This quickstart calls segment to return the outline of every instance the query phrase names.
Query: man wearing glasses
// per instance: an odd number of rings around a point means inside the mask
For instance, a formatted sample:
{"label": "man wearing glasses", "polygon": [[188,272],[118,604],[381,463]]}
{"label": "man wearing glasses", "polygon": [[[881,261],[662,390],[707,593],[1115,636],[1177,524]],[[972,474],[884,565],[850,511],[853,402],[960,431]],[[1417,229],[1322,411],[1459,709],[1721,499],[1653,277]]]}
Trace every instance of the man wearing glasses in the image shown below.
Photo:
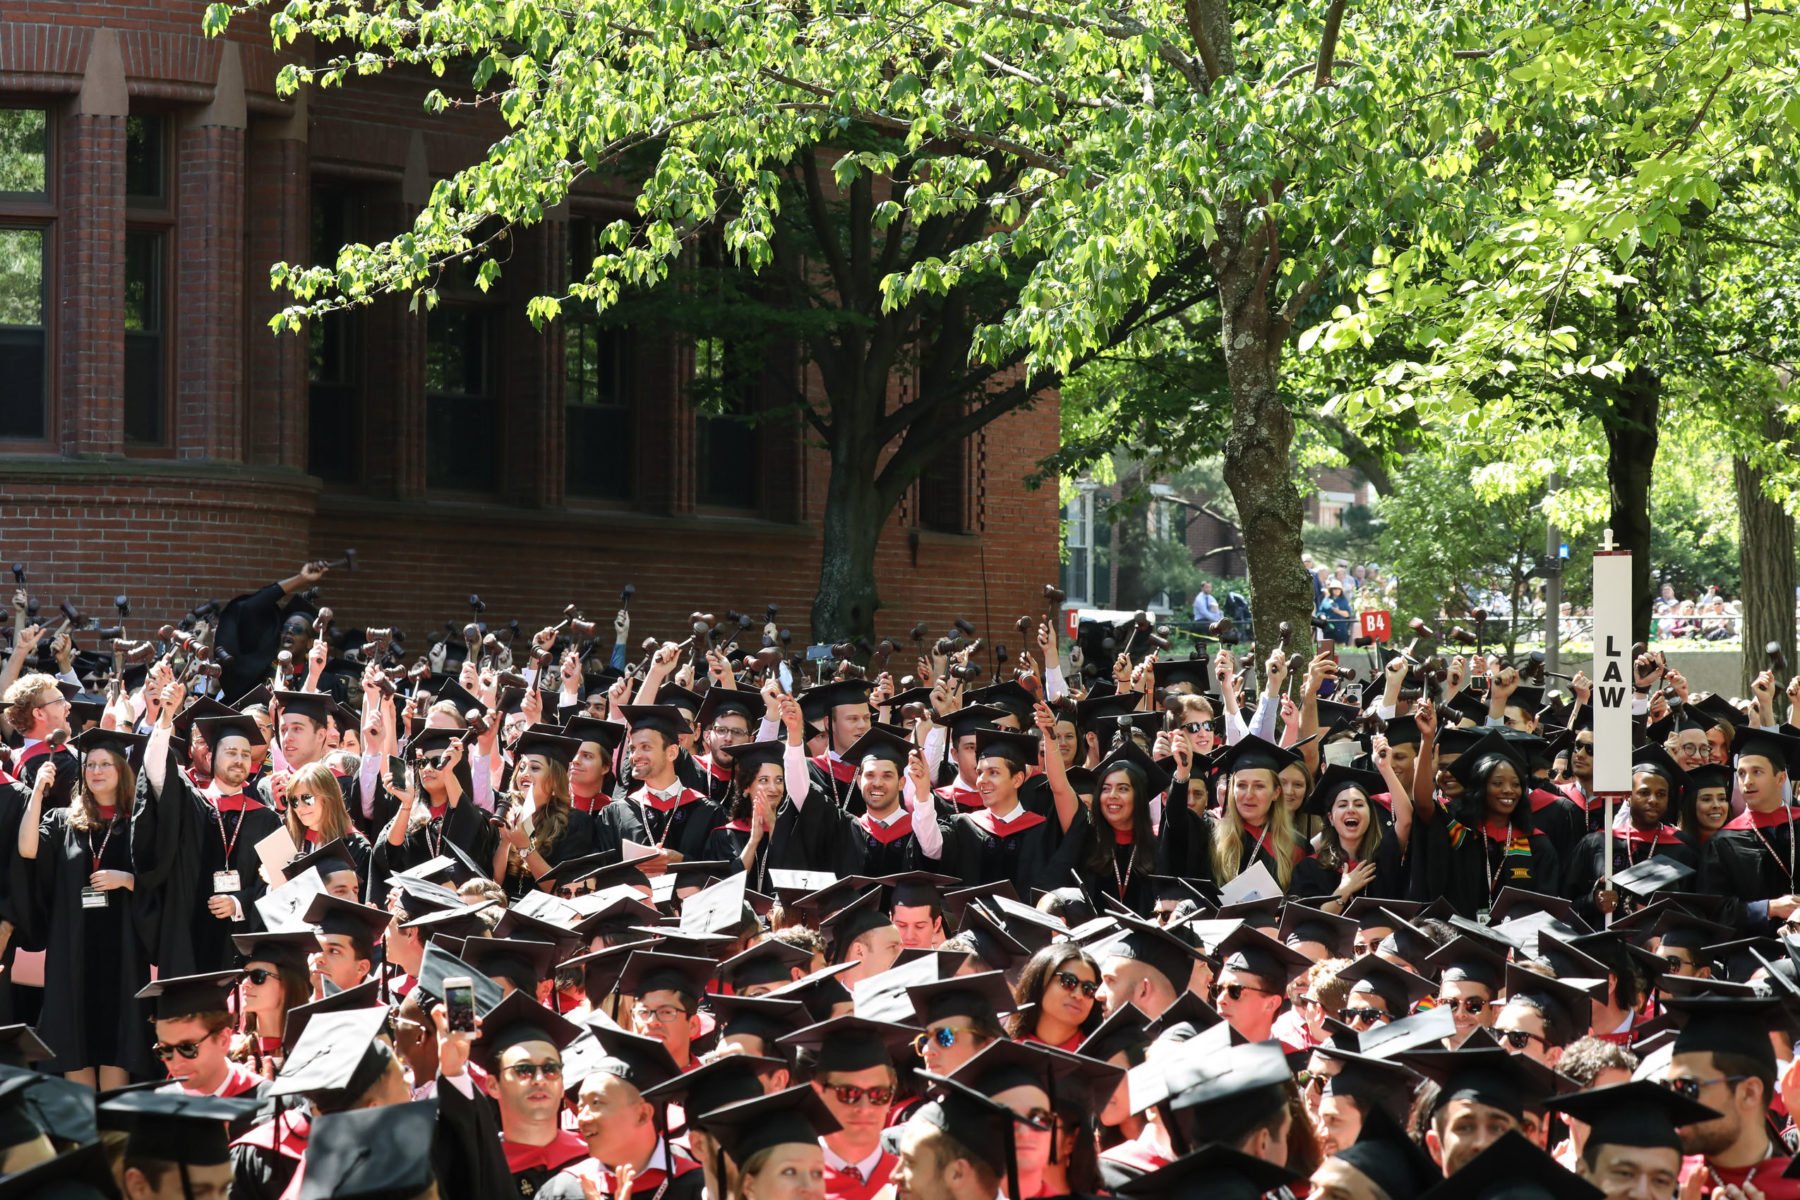
{"label": "man wearing glasses", "polygon": [[618,983],[622,994],[639,998],[630,1011],[634,1033],[660,1040],[680,1070],[686,1071],[696,1063],[690,1045],[700,1034],[698,1004],[717,965],[712,960],[636,951],[632,953]]}
{"label": "man wearing glasses", "polygon": [[1452,1047],[1460,1046],[1476,1028],[1492,1027],[1498,1014],[1495,998],[1500,989],[1504,970],[1503,961],[1480,944],[1467,937],[1457,937],[1429,957],[1426,964],[1439,970],[1437,1006],[1450,1008],[1455,1021],[1455,1034],[1451,1040]]}
{"label": "man wearing glasses", "polygon": [[[520,992],[512,993],[481,1020],[483,1032],[473,1045],[473,1055],[488,1073],[487,1088],[498,1104],[506,1164],[519,1196],[534,1196],[558,1171],[589,1156],[586,1139],[561,1125],[564,1091],[562,1050],[579,1035],[579,1028]],[[460,1074],[450,1081],[463,1091],[468,1077]]]}
{"label": "man wearing glasses", "polygon": [[811,1084],[841,1128],[820,1138],[825,1160],[825,1187],[828,1200],[869,1200],[887,1184],[897,1158],[884,1150],[881,1139],[896,1097],[897,1077],[890,1055],[889,1042],[905,1036],[899,1027],[850,1016],[826,1021],[783,1038],[783,1044],[814,1048],[817,1057]]}
{"label": "man wearing glasses", "polygon": [[1748,1194],[1752,1187],[1768,1200],[1789,1200],[1800,1195],[1800,1180],[1783,1178],[1791,1159],[1769,1133],[1769,1106],[1774,1097],[1777,1063],[1769,1035],[1771,1026],[1783,1019],[1780,1003],[1769,998],[1701,998],[1668,1000],[1667,1005],[1674,1018],[1683,1023],[1675,1041],[1663,1084],[1682,1097],[1718,1111],[1719,1117],[1680,1127],[1681,1153],[1702,1159],[1696,1170],[1706,1173],[1706,1190],[1714,1194]]}
{"label": "man wearing glasses", "polygon": [[233,1098],[249,1095],[261,1097],[268,1088],[261,1076],[226,1057],[235,1022],[229,1009],[232,993],[244,973],[234,970],[153,981],[136,994],[138,999],[154,999],[154,1051],[174,1082],[168,1087],[191,1095]]}
{"label": "man wearing glasses", "polygon": [[12,731],[23,739],[21,748],[14,756],[14,772],[28,789],[46,761],[57,767],[55,780],[45,801],[46,809],[66,805],[79,773],[73,753],[64,746],[51,744],[51,734],[59,732],[66,738],[72,733],[69,722],[71,707],[53,676],[34,672],[16,680],[5,692],[5,718]]}
{"label": "man wearing glasses", "polygon": [[1247,1042],[1258,1043],[1272,1039],[1274,1020],[1283,1003],[1288,982],[1310,965],[1305,957],[1246,924],[1219,943],[1222,965],[1216,981],[1215,1007],[1228,1024]]}
{"label": "man wearing glasses", "polygon": [[1432,992],[1432,984],[1424,978],[1370,954],[1359,959],[1339,973],[1338,978],[1351,984],[1350,989],[1338,1018],[1360,1035],[1407,1015],[1413,1006]]}

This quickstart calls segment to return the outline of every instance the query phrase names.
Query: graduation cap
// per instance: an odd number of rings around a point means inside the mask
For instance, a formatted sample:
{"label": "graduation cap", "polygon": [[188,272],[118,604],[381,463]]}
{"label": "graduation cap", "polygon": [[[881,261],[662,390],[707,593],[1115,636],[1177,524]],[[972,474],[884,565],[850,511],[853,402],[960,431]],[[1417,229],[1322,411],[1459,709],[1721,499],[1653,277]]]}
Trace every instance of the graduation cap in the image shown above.
{"label": "graduation cap", "polygon": [[43,1042],[32,1027],[22,1023],[0,1027],[0,1066],[19,1069],[30,1069],[31,1064],[55,1057],[54,1051]]}
{"label": "graduation cap", "polygon": [[627,726],[621,722],[599,719],[583,715],[577,715],[569,719],[562,728],[562,735],[579,743],[594,743],[602,747],[603,757],[609,758],[623,742],[628,731]]}
{"label": "graduation cap", "polygon": [[993,705],[967,705],[939,719],[949,730],[953,745],[963,737],[976,733],[981,729],[993,727],[994,721],[1010,715],[1006,710]]}
{"label": "graduation cap", "polygon": [[1466,789],[1473,787],[1473,777],[1475,770],[1490,759],[1498,757],[1510,763],[1523,782],[1528,775],[1525,754],[1497,730],[1489,729],[1446,769]]}
{"label": "graduation cap", "polygon": [[1315,1052],[1340,1064],[1338,1072],[1325,1078],[1325,1093],[1353,1100],[1366,1118],[1378,1113],[1397,1125],[1405,1121],[1420,1079],[1417,1073],[1400,1063],[1334,1047],[1328,1044],[1313,1048]]}
{"label": "graduation cap", "polygon": [[1697,797],[1700,792],[1713,789],[1723,789],[1729,794],[1733,781],[1731,767],[1725,764],[1706,763],[1687,770],[1689,788],[1688,797]]}
{"label": "graduation cap", "polygon": [[425,947],[415,985],[415,990],[427,997],[440,1001],[444,998],[444,980],[467,975],[473,982],[476,1015],[484,1015],[498,1005],[503,997],[503,990],[499,984],[455,955],[444,945],[434,941]]}
{"label": "graduation cap", "polygon": [[806,689],[799,694],[798,699],[804,720],[810,724],[825,720],[836,707],[867,704],[869,695],[875,685],[866,678],[834,681]]}
{"label": "graduation cap", "polygon": [[921,1027],[955,1017],[996,1019],[999,1014],[1011,1011],[1016,1006],[1012,991],[1002,971],[990,971],[971,975],[950,977],[907,987],[906,992],[911,1005],[914,1023]]}
{"label": "graduation cap", "polygon": [[1185,990],[1198,954],[1195,949],[1165,928],[1150,921],[1123,914],[1113,917],[1124,930],[1105,946],[1105,957],[1115,957],[1138,961],[1162,974],[1176,994]]}
{"label": "graduation cap", "polygon": [[1181,993],[1164,1011],[1144,1025],[1144,1031],[1152,1042],[1172,1040],[1185,1041],[1197,1034],[1219,1025],[1224,1019],[1215,1008],[1193,991],[1189,990]]}
{"label": "graduation cap", "polygon": [[1759,756],[1768,759],[1777,774],[1786,774],[1794,762],[1800,761],[1800,738],[1761,729],[1746,724],[1737,730],[1732,742],[1732,751],[1734,764],[1746,756]]}
{"label": "graduation cap", "polygon": [[[1391,745],[1419,745],[1422,739],[1415,716],[1409,713],[1386,719],[1383,728],[1383,733]],[[1485,716],[1485,706],[1482,715]]]}
{"label": "graduation cap", "polygon": [[970,946],[983,964],[996,970],[1007,971],[1031,957],[1034,950],[1014,935],[1012,926],[982,902],[978,901],[966,907],[954,940],[957,944]]}
{"label": "graduation cap", "polygon": [[[903,772],[914,747],[912,742],[885,729],[873,727],[842,753],[843,760],[858,767],[869,758],[892,763]],[[785,753],[785,743],[771,743],[781,745]]]}
{"label": "graduation cap", "polygon": [[684,935],[738,934],[746,925],[746,889],[748,874],[740,871],[705,887],[682,902],[679,928]]}
{"label": "graduation cap", "polygon": [[339,1108],[367,1092],[388,1068],[393,1053],[377,1040],[388,1019],[387,1007],[378,1005],[341,1011],[320,1013],[308,1020],[290,1048],[281,1069],[267,1092],[270,1096],[304,1095],[325,1108]]}
{"label": "graduation cap", "polygon": [[1131,1179],[1116,1189],[1121,1194],[1140,1200],[1255,1200],[1306,1178],[1288,1168],[1214,1142],[1210,1143],[1159,1168]]}
{"label": "graduation cap", "polygon": [[804,1004],[792,999],[771,998],[767,995],[752,996],[708,993],[706,1003],[716,1023],[717,1034],[721,1041],[737,1034],[758,1038],[765,1052],[770,1053],[779,1039],[815,1021],[815,1017]]}
{"label": "graduation cap", "polygon": [[254,1097],[236,1099],[192,1095],[176,1090],[135,1090],[119,1093],[99,1106],[109,1118],[109,1127],[123,1127],[128,1133],[126,1157],[155,1159],[184,1165],[207,1166],[221,1165],[230,1161],[228,1124],[254,1116],[262,1102]]}
{"label": "graduation cap", "polygon": [[0,1080],[0,1152],[31,1141],[48,1132],[35,1117],[27,1102],[26,1092],[35,1085],[37,1077],[29,1072],[23,1072]]}
{"label": "graduation cap", "polygon": [[1271,1108],[1283,1102],[1292,1073],[1281,1045],[1272,1041],[1229,1046],[1221,1050],[1203,1044],[1193,1047],[1163,1067],[1170,1095],[1169,1106],[1178,1115],[1185,1129],[1201,1135],[1215,1120],[1251,1106],[1266,1105]]}
{"label": "graduation cap", "polygon": [[1376,953],[1401,959],[1417,968],[1426,965],[1430,957],[1439,947],[1439,942],[1423,929],[1395,913],[1393,907],[1384,905],[1383,910],[1388,916],[1388,928],[1392,931],[1383,936]]}
{"label": "graduation cap", "polygon": [[1131,1003],[1125,1003],[1108,1015],[1079,1045],[1076,1052],[1084,1057],[1101,1061],[1109,1060],[1115,1054],[1124,1054],[1131,1065],[1143,1061],[1143,1052],[1152,1039],[1146,1028],[1148,1022],[1143,1012]]}
{"label": "graduation cap", "polygon": [[1738,1054],[1775,1067],[1774,1053],[1769,1037],[1770,1029],[1785,1027],[1788,1020],[1781,1001],[1772,998],[1704,997],[1672,998],[1665,1002],[1665,1009],[1679,1029],[1673,1045],[1673,1054],[1705,1052]]}
{"label": "graduation cap", "polygon": [[509,1048],[531,1041],[547,1042],[560,1051],[579,1035],[581,1028],[539,1003],[523,990],[515,990],[481,1019],[482,1031],[470,1051],[484,1069],[492,1073],[497,1070],[500,1056]]}
{"label": "graduation cap", "polygon": [[232,935],[232,941],[239,958],[245,963],[260,961],[306,970],[309,966],[309,959],[319,948],[316,934],[310,929],[272,931]]}
{"label": "graduation cap", "polygon": [[1494,898],[1488,920],[1496,926],[1515,918],[1541,913],[1546,914],[1568,926],[1576,933],[1591,932],[1586,923],[1574,911],[1572,902],[1564,898],[1507,886]]}
{"label": "graduation cap", "polygon": [[564,736],[553,727],[546,729],[531,727],[522,733],[513,747],[515,762],[531,755],[535,755],[557,763],[566,769],[579,751],[581,744],[577,739]]}
{"label": "graduation cap", "polygon": [[1719,1112],[1653,1082],[1637,1081],[1576,1092],[1551,1100],[1548,1107],[1589,1125],[1588,1144],[1664,1148],[1684,1151],[1677,1129],[1722,1116]]}
{"label": "graduation cap", "polygon": [[438,910],[401,923],[400,928],[412,931],[425,940],[441,936],[460,940],[476,937],[488,931],[487,923],[480,914],[499,902],[491,900],[453,910]]}
{"label": "graduation cap", "polygon": [[1416,902],[1399,901],[1358,895],[1352,899],[1344,906],[1343,915],[1356,921],[1360,930],[1379,928],[1393,928],[1395,918],[1406,919],[1414,915],[1424,906]]}
{"label": "graduation cap", "polygon": [[747,988],[768,984],[781,984],[791,981],[793,968],[805,966],[811,959],[812,952],[769,937],[719,964],[719,978],[735,991],[741,993]]}
{"label": "graduation cap", "polygon": [[324,935],[342,935],[370,946],[379,941],[392,919],[391,914],[383,909],[351,902],[324,892],[315,896],[301,918]]}
{"label": "graduation cap", "polygon": [[433,1186],[435,1179],[431,1159],[437,1125],[437,1101],[424,1100],[320,1116],[314,1119],[308,1136],[298,1200],[412,1200]]}
{"label": "graduation cap", "polygon": [[246,706],[241,700],[237,706],[229,706],[214,698],[202,696],[192,699],[172,719],[172,726],[175,736],[186,739],[190,736],[194,723],[202,719],[218,717],[236,718],[241,715],[238,710]]}
{"label": "graduation cap", "polygon": [[73,738],[68,744],[78,752],[84,754],[97,749],[112,751],[127,761],[142,762],[142,749],[150,739],[146,736],[95,727],[87,730]]}
{"label": "graduation cap", "polygon": [[852,943],[864,934],[892,923],[890,917],[880,906],[881,888],[874,886],[820,921],[820,932],[826,936],[831,947],[829,962],[842,962]]}
{"label": "graduation cap", "polygon": [[[1209,688],[1211,662],[1204,657],[1183,659],[1157,660],[1152,666],[1155,690],[1166,692],[1171,686],[1184,685],[1191,686],[1196,694],[1206,694]],[[1135,699],[1136,694],[1125,693]]]}
{"label": "graduation cap", "polygon": [[266,740],[260,727],[252,717],[234,714],[229,716],[210,717],[197,720],[193,723],[193,728],[205,741],[208,747],[216,752],[227,737],[243,737],[251,747],[266,745]]}
{"label": "graduation cap", "polygon": [[534,993],[541,982],[549,976],[562,952],[561,947],[568,944],[499,936],[477,937],[467,938],[462,944],[460,957],[468,964],[492,978],[505,978],[521,991]]}
{"label": "graduation cap", "polygon": [[1303,806],[1303,811],[1321,817],[1328,817],[1333,804],[1339,795],[1348,790],[1360,790],[1366,799],[1386,791],[1386,786],[1379,773],[1352,768],[1334,763],[1327,766],[1311,790]]}
{"label": "graduation cap", "polygon": [[227,1011],[230,1006],[230,997],[242,975],[238,969],[154,980],[135,993],[134,999],[155,1001],[154,1014],[156,1020],[175,1020],[201,1013]]}
{"label": "graduation cap", "polygon": [[630,954],[617,986],[623,994],[642,997],[652,992],[665,990],[681,992],[697,999],[708,991],[706,985],[718,966],[710,959],[689,957],[644,950],[635,950]]}
{"label": "graduation cap", "polygon": [[[835,1005],[851,1002],[851,993],[836,976],[848,969],[849,964],[836,964],[817,971],[765,994],[764,999],[798,1000],[816,1020],[826,1019]],[[865,979],[858,982],[857,986],[859,991],[872,980]]]}
{"label": "graduation cap", "polygon": [[1603,1191],[1562,1166],[1559,1162],[1515,1130],[1506,1133],[1468,1161],[1461,1169],[1425,1192],[1416,1194],[1419,1200],[1548,1200],[1603,1200]]}
{"label": "graduation cap", "polygon": [[906,1046],[917,1030],[907,1026],[845,1014],[786,1034],[777,1039],[780,1045],[809,1052],[813,1055],[815,1077],[834,1072],[855,1072],[875,1067],[891,1065],[895,1054]]}
{"label": "graduation cap", "polygon": [[[1359,1102],[1363,1110],[1362,1128],[1355,1143],[1337,1150],[1330,1156],[1359,1172],[1373,1185],[1377,1194],[1393,1197],[1411,1197],[1427,1190],[1442,1179],[1441,1169],[1419,1145],[1406,1134],[1402,1122],[1391,1117],[1385,1107],[1370,1107]],[[1334,1080],[1327,1083],[1329,1089]]]}
{"label": "graduation cap", "polygon": [[315,722],[322,729],[334,715],[335,702],[329,694],[309,692],[275,691],[272,695],[272,700],[280,705],[283,716],[302,716]]}
{"label": "graduation cap", "polygon": [[1006,1183],[1005,1196],[1020,1195],[1015,1138],[1015,1123],[1036,1129],[1044,1128],[1030,1119],[1023,1117],[964,1080],[918,1071],[917,1076],[927,1083],[929,1099],[915,1110],[911,1119],[940,1130],[974,1153]]}
{"label": "graduation cap", "polygon": [[1552,1070],[1523,1055],[1514,1055],[1499,1047],[1483,1030],[1476,1030],[1463,1047],[1455,1050],[1432,1049],[1411,1051],[1397,1057],[1401,1063],[1438,1084],[1439,1092],[1430,1111],[1434,1113],[1453,1100],[1466,1099],[1505,1111],[1522,1121],[1526,1111],[1541,1108],[1544,1100],[1560,1090],[1559,1084],[1567,1080]]}
{"label": "graduation cap", "polygon": [[338,838],[297,857],[281,869],[283,874],[290,879],[303,873],[310,868],[316,868],[322,879],[341,873],[356,873],[360,879],[352,852],[343,838]]}
{"label": "graduation cap", "polygon": [[0,1200],[22,1197],[32,1200],[111,1200],[119,1194],[105,1146],[96,1141],[66,1152],[29,1168],[0,1178]]}
{"label": "graduation cap", "polygon": [[1290,980],[1311,966],[1311,961],[1303,955],[1248,924],[1244,924],[1220,942],[1217,951],[1221,958],[1221,968],[1249,974],[1261,980],[1275,993],[1284,993]]}
{"label": "graduation cap", "polygon": [[1488,944],[1466,935],[1460,935],[1434,951],[1424,961],[1439,977],[1440,982],[1470,982],[1484,986],[1494,993],[1498,993],[1503,980],[1505,955]]}
{"label": "graduation cap", "polygon": [[[763,706],[760,694],[715,686],[708,689],[695,711],[695,726],[699,729],[709,728],[719,716],[726,713],[734,713],[743,716],[753,727],[762,714]],[[737,747],[729,750],[735,762],[737,757]]]}
{"label": "graduation cap", "polygon": [[1345,917],[1301,904],[1291,902],[1283,907],[1278,934],[1279,940],[1290,949],[1295,949],[1295,943],[1317,942],[1326,948],[1328,958],[1351,958],[1351,945],[1358,927],[1355,922]]}
{"label": "graduation cap", "polygon": [[682,1070],[659,1039],[643,1036],[597,1022],[590,1022],[588,1029],[599,1052],[597,1056],[582,1055],[577,1077],[571,1077],[565,1060],[565,1081],[567,1088],[579,1090],[595,1074],[611,1075],[634,1087],[642,1094],[679,1076]]}
{"label": "graduation cap", "polygon": [[728,1054],[696,1066],[648,1089],[640,1089],[644,1099],[659,1104],[680,1104],[687,1113],[706,1113],[765,1095],[761,1072],[788,1065],[783,1060],[745,1054]]}
{"label": "graduation cap", "polygon": [[708,1132],[729,1159],[741,1169],[755,1154],[778,1145],[789,1144],[817,1145],[821,1137],[842,1129],[811,1085],[802,1085],[697,1114],[689,1112],[689,1122]]}
{"label": "graduation cap", "polygon": [[1168,790],[1173,780],[1171,773],[1157,765],[1147,752],[1133,740],[1125,739],[1094,769],[1096,783],[1100,782],[1116,768],[1123,766],[1134,767],[1143,776],[1143,795],[1136,798],[1139,804],[1146,805],[1155,797]]}
{"label": "graduation cap", "polygon": [[556,965],[559,972],[572,972],[579,969],[583,974],[584,990],[597,1008],[602,997],[624,994],[620,981],[626,966],[634,953],[650,950],[655,944],[654,939],[645,938],[611,945],[589,953],[577,956]]}
{"label": "graduation cap", "polygon": [[1228,775],[1244,770],[1261,769],[1277,774],[1288,766],[1302,761],[1297,754],[1255,735],[1249,735],[1224,749],[1212,759],[1212,768],[1216,773]]}
{"label": "graduation cap", "polygon": [[285,1050],[291,1050],[313,1019],[324,1014],[347,1012],[381,1005],[379,979],[372,978],[349,988],[329,991],[319,999],[295,1006],[288,1010],[284,1024],[283,1045]]}
{"label": "graduation cap", "polygon": [[675,707],[690,717],[698,712],[703,701],[698,693],[670,681],[666,681],[657,689],[657,697],[659,705]]}
{"label": "graduation cap", "polygon": [[1005,760],[1018,770],[1023,770],[1037,763],[1040,756],[1040,739],[1036,732],[1026,733],[995,729],[981,729],[976,731],[977,759],[998,758]]}
{"label": "graduation cap", "polygon": [[1697,963],[1703,961],[1700,957],[1705,946],[1722,943],[1733,935],[1734,928],[1696,914],[1670,901],[1660,900],[1616,921],[1613,928],[1629,931],[1647,929],[1651,936],[1657,937],[1662,948],[1686,949]]}
{"label": "graduation cap", "polygon": [[1351,993],[1362,992],[1372,993],[1382,999],[1390,1018],[1400,1018],[1409,1013],[1414,1005],[1435,991],[1432,982],[1373,954],[1365,955],[1337,973],[1337,978],[1351,983]]}
{"label": "graduation cap", "polygon": [[[1658,891],[1697,874],[1696,868],[1670,857],[1656,856],[1617,871],[1613,875],[1614,886],[1641,898],[1648,898]],[[1621,923],[1617,917],[1614,922],[1615,928]]]}
{"label": "graduation cap", "polygon": [[1411,1051],[1437,1045],[1455,1034],[1454,1014],[1446,1007],[1434,1007],[1363,1032],[1358,1036],[1358,1051],[1368,1057],[1385,1059],[1399,1057]]}
{"label": "graduation cap", "polygon": [[686,716],[679,708],[663,704],[650,705],[619,705],[618,712],[632,733],[644,728],[658,732],[673,741],[692,732]]}
{"label": "graduation cap", "polygon": [[1547,1043],[1551,1046],[1563,1046],[1585,1035],[1592,1024],[1593,988],[1604,991],[1605,979],[1563,978],[1534,972],[1517,963],[1508,963],[1505,969],[1507,1003],[1517,999],[1530,999],[1543,1015]]}

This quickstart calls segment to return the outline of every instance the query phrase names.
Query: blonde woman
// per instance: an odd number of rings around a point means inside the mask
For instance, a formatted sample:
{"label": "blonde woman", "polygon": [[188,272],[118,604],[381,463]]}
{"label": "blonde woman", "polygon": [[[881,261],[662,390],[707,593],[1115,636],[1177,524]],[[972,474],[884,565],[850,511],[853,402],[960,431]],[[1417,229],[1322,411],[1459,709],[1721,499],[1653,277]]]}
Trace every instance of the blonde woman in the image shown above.
{"label": "blonde woman", "polygon": [[290,776],[283,795],[286,828],[300,855],[304,856],[341,838],[350,851],[360,884],[366,885],[369,878],[371,851],[368,841],[354,828],[337,779],[326,765],[320,761],[297,769]]}
{"label": "blonde woman", "polygon": [[1223,886],[1257,863],[1265,867],[1285,893],[1304,897],[1331,892],[1336,884],[1321,868],[1296,830],[1292,812],[1281,798],[1280,773],[1297,759],[1297,755],[1252,734],[1235,743],[1218,764],[1229,780],[1225,801],[1211,831],[1209,864],[1214,885]]}

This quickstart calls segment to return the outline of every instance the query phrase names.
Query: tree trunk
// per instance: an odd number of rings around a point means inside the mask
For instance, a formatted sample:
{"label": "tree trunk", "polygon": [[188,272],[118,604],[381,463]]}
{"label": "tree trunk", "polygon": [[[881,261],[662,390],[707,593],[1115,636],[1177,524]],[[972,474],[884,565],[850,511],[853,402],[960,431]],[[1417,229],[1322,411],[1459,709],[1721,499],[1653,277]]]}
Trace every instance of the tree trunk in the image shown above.
{"label": "tree trunk", "polygon": [[1622,378],[1608,422],[1608,475],[1611,504],[1611,525],[1616,546],[1632,553],[1632,631],[1636,640],[1649,641],[1651,607],[1655,590],[1651,585],[1651,536],[1649,495],[1658,443],[1657,427],[1662,382],[1658,372],[1638,365]]}
{"label": "tree trunk", "polygon": [[1276,647],[1279,622],[1289,622],[1299,647],[1307,646],[1314,607],[1312,587],[1301,561],[1304,513],[1290,458],[1295,425],[1280,395],[1279,378],[1285,333],[1258,285],[1262,254],[1247,244],[1242,212],[1221,214],[1221,244],[1237,248],[1217,255],[1223,345],[1231,400],[1231,422],[1224,453],[1225,478],[1236,503],[1247,561],[1258,664]]}
{"label": "tree trunk", "polygon": [[[1795,608],[1796,582],[1794,518],[1779,504],[1768,498],[1763,489],[1764,473],[1741,458],[1735,460],[1733,470],[1740,525],[1741,606],[1743,627],[1742,694],[1749,695],[1751,682],[1767,665],[1765,646],[1778,642],[1791,672],[1795,661]],[[1764,436],[1775,441],[1787,435],[1779,418],[1771,415],[1764,417]],[[1777,692],[1785,688],[1786,678],[1776,680]]]}
{"label": "tree trunk", "polygon": [[880,605],[875,572],[875,559],[880,533],[891,506],[883,502],[876,483],[875,455],[858,455],[853,447],[837,446],[832,455],[823,520],[818,589],[811,612],[813,640],[821,643],[845,641],[874,632],[874,615]]}

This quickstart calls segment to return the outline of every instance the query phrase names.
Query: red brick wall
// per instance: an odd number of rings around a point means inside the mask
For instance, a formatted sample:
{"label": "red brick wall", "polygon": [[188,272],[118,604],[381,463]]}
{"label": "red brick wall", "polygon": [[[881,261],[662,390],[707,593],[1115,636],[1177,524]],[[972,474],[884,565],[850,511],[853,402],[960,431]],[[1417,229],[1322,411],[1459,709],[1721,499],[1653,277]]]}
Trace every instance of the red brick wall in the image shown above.
{"label": "red brick wall", "polygon": [[[330,580],[325,595],[345,624],[394,624],[422,642],[447,619],[465,621],[467,593],[481,592],[495,621],[548,622],[571,600],[607,620],[625,581],[638,586],[634,641],[650,633],[684,636],[690,610],[761,612],[770,601],[804,644],[821,551],[818,529],[829,462],[792,424],[762,427],[763,501],[757,513],[731,516],[696,511],[694,415],[680,396],[680,352],[646,330],[639,353],[635,500],[621,509],[564,503],[560,344],[529,329],[519,314],[526,295],[554,286],[564,258],[562,216],[516,239],[499,294],[509,306],[501,361],[500,486],[491,501],[435,499],[425,487],[423,321],[394,300],[362,314],[363,442],[359,486],[323,490],[307,475],[306,341],[269,335],[264,324],[279,302],[266,285],[271,262],[307,256],[310,180],[315,173],[359,181],[377,194],[375,241],[402,228],[424,188],[482,153],[498,132],[483,116],[434,119],[420,111],[425,83],[402,76],[358,81],[296,105],[273,98],[274,58],[256,17],[236,22],[250,126],[245,130],[193,121],[220,77],[219,45],[199,36],[203,0],[117,3],[26,0],[0,26],[0,98],[44,104],[58,113],[53,433],[42,454],[0,458],[0,562],[25,561],[33,589],[51,608],[63,598],[104,617],[116,592],[130,593],[139,629],[174,618],[205,597],[224,599],[291,572],[302,559],[359,549],[360,571]],[[1056,486],[1028,492],[1020,480],[1057,442],[1057,407],[1053,396],[970,439],[964,535],[916,531],[916,493],[887,522],[878,559],[881,634],[896,637],[921,618],[940,631],[966,616],[992,641],[1018,642],[1011,621],[1041,608],[1040,589],[1058,576]],[[117,29],[132,111],[163,113],[175,146],[171,353],[176,387],[171,443],[151,461],[122,457],[123,118],[73,116],[97,25]]]}

